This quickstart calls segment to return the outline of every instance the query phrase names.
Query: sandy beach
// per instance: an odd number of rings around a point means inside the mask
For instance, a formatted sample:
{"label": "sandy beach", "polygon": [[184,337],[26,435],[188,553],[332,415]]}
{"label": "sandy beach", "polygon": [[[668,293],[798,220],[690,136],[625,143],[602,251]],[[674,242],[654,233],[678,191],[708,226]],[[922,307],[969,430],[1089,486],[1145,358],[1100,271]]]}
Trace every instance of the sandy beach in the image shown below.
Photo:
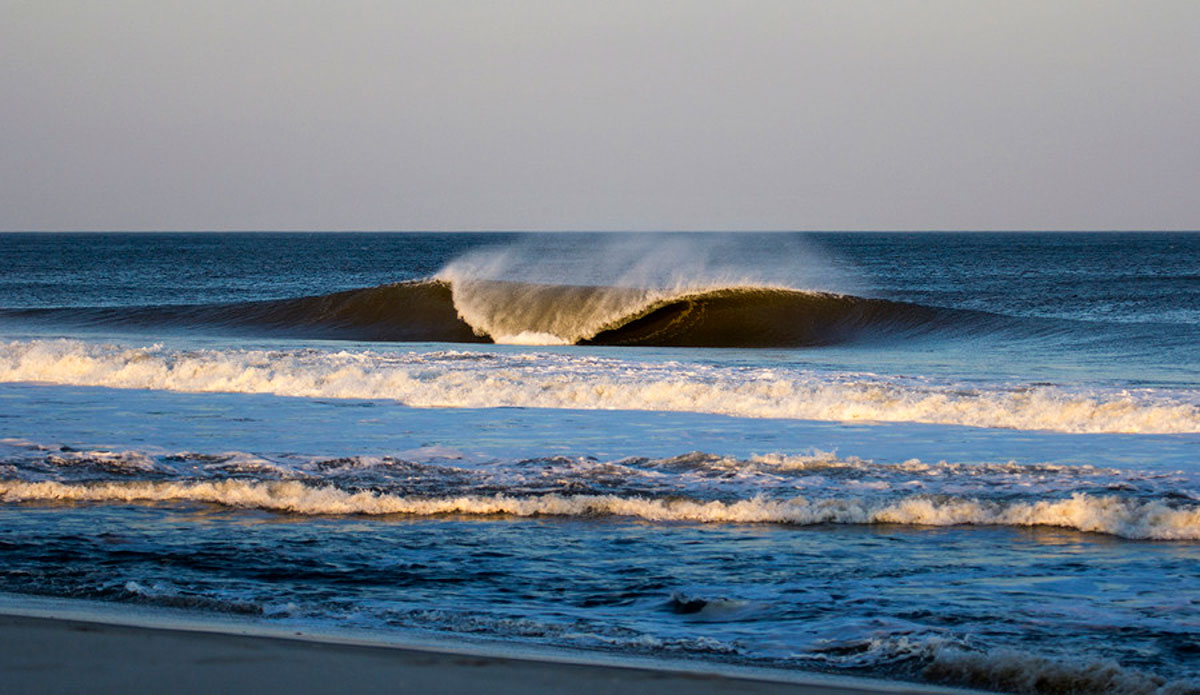
{"label": "sandy beach", "polygon": [[495,691],[584,695],[619,692],[624,694],[793,693],[800,695],[897,695],[907,693],[964,693],[968,691],[877,681],[825,677],[819,674],[743,674],[731,671],[681,669],[676,661],[659,668],[644,664],[632,665],[492,654],[473,647],[450,649],[396,646],[305,634],[265,634],[246,628],[221,633],[214,625],[139,626],[111,617],[51,617],[0,613],[0,671],[5,693],[213,693],[287,692],[292,694],[342,692],[373,693],[478,693]]}

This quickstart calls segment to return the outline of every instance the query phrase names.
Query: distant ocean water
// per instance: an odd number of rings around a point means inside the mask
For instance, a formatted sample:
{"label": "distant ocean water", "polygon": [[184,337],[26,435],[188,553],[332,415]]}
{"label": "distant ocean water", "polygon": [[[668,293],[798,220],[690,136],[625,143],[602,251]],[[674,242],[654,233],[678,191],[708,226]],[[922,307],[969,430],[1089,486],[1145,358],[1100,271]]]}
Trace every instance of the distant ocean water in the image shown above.
{"label": "distant ocean water", "polygon": [[1200,234],[212,234],[2,234],[0,245],[0,591],[248,615],[282,625],[453,636],[987,687],[1013,692],[1200,693]]}

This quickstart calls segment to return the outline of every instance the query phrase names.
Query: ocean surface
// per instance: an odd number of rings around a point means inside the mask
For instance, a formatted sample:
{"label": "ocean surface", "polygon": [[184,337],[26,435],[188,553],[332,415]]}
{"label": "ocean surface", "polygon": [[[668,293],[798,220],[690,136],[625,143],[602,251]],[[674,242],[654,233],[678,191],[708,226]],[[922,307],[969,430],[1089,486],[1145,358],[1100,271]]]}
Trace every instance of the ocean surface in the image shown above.
{"label": "ocean surface", "polygon": [[308,629],[469,639],[981,687],[1020,693],[1200,693],[1200,234],[238,234],[0,234],[0,592],[183,610]]}

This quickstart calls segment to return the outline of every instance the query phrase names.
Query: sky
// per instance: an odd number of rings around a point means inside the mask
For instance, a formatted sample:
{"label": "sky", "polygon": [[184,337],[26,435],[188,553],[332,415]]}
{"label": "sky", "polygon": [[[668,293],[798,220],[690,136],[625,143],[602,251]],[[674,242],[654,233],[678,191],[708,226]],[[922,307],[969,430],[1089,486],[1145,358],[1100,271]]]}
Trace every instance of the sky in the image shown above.
{"label": "sky", "polygon": [[1155,0],[716,1],[389,1],[0,0],[0,230],[1023,230],[1200,229],[1200,2]]}

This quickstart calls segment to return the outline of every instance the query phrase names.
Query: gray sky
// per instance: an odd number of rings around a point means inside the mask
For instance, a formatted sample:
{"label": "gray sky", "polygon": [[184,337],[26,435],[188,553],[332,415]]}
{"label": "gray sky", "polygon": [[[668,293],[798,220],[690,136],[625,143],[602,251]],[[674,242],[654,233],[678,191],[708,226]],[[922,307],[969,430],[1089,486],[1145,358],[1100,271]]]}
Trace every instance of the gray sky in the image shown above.
{"label": "gray sky", "polygon": [[428,2],[92,1],[0,0],[0,229],[451,229],[1200,229],[1200,2],[1185,0],[833,2],[780,1]]}

